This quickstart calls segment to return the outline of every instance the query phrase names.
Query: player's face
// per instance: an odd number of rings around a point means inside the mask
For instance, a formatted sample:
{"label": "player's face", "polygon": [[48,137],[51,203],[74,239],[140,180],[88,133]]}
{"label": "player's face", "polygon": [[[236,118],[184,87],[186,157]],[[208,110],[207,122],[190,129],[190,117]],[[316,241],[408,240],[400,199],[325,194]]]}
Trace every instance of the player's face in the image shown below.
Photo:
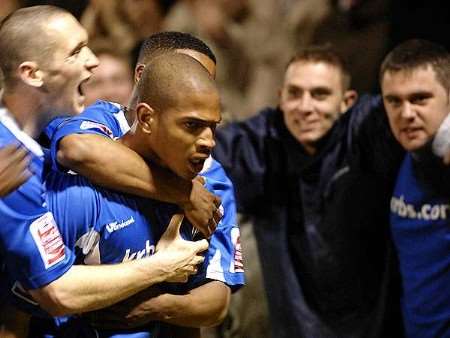
{"label": "player's face", "polygon": [[328,132],[343,111],[347,109],[342,81],[342,73],[337,67],[323,62],[314,62],[300,61],[294,63],[289,66],[286,72],[283,86],[280,93],[280,107],[283,113],[284,121],[287,128],[290,132],[305,148],[308,152],[313,153],[315,150],[315,144]]}
{"label": "player's face", "polygon": [[133,84],[131,70],[126,61],[108,54],[102,54],[98,56],[101,64],[95,69],[91,78],[84,87],[86,98],[86,106],[94,103],[96,99],[101,99],[118,103],[125,105],[127,104],[132,91]]}
{"label": "player's face", "polygon": [[404,148],[408,151],[413,151],[419,149],[429,142],[436,133],[440,125],[450,111],[449,98],[449,94],[439,82],[433,69],[429,66],[409,71],[387,72],[383,76],[381,85],[384,103],[392,131],[395,137]]}
{"label": "player's face", "polygon": [[219,94],[215,91],[213,92],[205,92],[190,96],[181,106],[176,109],[169,109],[162,112],[157,112],[154,119],[151,136],[153,141],[153,149],[158,159],[160,165],[167,167],[180,177],[187,179],[193,179],[202,169],[205,161],[209,156],[215,144],[214,138],[216,126],[221,121]]}
{"label": "player's face", "polygon": [[92,74],[92,69],[98,66],[98,59],[87,46],[87,33],[74,17],[70,15],[60,15],[50,20],[47,26],[48,38],[54,42],[53,46],[54,50],[48,60],[44,60],[40,67],[44,74],[44,79],[43,90],[46,94],[45,104],[53,111],[58,114],[79,114],[84,108],[85,97],[83,94],[81,86],[84,82],[88,80]]}

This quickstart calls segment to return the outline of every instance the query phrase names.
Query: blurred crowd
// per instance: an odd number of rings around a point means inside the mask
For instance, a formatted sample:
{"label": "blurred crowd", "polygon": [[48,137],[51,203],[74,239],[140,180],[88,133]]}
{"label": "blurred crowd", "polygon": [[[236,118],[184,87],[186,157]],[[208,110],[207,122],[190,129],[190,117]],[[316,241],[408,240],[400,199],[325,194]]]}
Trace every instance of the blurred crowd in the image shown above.
{"label": "blurred crowd", "polygon": [[165,30],[173,30],[187,32],[199,37],[212,47],[219,63],[217,78],[222,97],[224,117],[230,120],[242,119],[253,114],[262,106],[276,105],[278,93],[274,88],[280,88],[286,62],[297,49],[312,43],[333,42],[345,57],[351,60],[350,68],[354,78],[354,87],[361,92],[375,88],[377,67],[387,47],[389,21],[387,16],[389,4],[387,0],[180,0],[97,0],[69,1],[3,0],[0,5],[0,18],[19,6],[41,4],[51,4],[63,7],[77,16],[90,35],[90,46],[96,54],[101,55],[101,65],[96,72],[96,76],[91,83],[89,93],[96,95],[91,89],[95,87],[105,91],[104,98],[109,99],[117,90],[118,101],[127,96],[126,91],[130,90],[131,72],[142,40],[153,33]]}
{"label": "blurred crowd", "polygon": [[[110,98],[110,90],[117,90],[119,99],[126,96],[123,92],[130,88],[127,80],[132,78],[128,68],[133,68],[142,41],[151,34],[159,31],[172,30],[187,32],[199,37],[210,46],[216,55],[219,65],[217,79],[221,93],[225,120],[238,120],[251,116],[262,107],[276,104],[278,98],[276,89],[280,87],[285,66],[291,55],[300,48],[312,44],[331,42],[344,59],[348,60],[354,88],[360,93],[377,89],[377,68],[384,54],[393,44],[410,37],[432,38],[446,45],[449,39],[435,32],[443,32],[448,25],[448,14],[436,10],[442,4],[436,0],[427,2],[426,6],[419,1],[359,0],[84,0],[76,1],[54,0],[49,1],[31,0],[2,0],[0,6],[0,19],[17,7],[41,4],[57,5],[68,10],[78,18],[90,34],[90,47],[108,61],[103,62],[97,71],[98,75],[91,87],[98,86],[107,93],[105,98]],[[421,26],[414,24],[420,18]],[[105,72],[110,74],[108,78],[103,77]],[[110,72],[117,67],[117,74]]]}

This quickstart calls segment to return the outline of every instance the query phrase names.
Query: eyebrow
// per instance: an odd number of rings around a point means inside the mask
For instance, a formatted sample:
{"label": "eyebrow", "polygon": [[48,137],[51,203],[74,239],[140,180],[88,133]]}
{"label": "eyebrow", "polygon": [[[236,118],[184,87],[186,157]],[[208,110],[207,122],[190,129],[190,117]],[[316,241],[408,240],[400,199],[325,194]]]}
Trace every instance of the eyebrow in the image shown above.
{"label": "eyebrow", "polygon": [[209,124],[213,123],[218,124],[222,121],[222,118],[221,118],[218,120],[213,120],[213,121],[200,118],[201,117],[196,117],[186,116],[188,117],[184,117],[183,120],[190,120],[198,122],[205,124]]}
{"label": "eyebrow", "polygon": [[79,42],[72,50],[71,48],[70,55],[71,55],[76,51],[82,48],[87,45],[87,41],[83,41]]}
{"label": "eyebrow", "polygon": [[[433,93],[429,91],[424,90],[420,90],[420,91],[413,92],[405,96],[408,100],[413,99],[419,97],[432,97],[433,95]],[[385,99],[397,99],[401,98],[401,95],[391,94],[387,94],[383,95],[384,100]]]}

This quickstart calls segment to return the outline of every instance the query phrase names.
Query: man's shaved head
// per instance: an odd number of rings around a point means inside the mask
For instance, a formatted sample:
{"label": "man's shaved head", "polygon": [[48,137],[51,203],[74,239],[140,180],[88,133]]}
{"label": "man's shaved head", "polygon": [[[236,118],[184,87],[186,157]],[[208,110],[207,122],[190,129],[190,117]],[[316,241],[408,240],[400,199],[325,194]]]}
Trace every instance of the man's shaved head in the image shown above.
{"label": "man's shaved head", "polygon": [[137,103],[136,110],[137,118],[130,133],[124,136],[121,140],[145,158],[161,166],[169,169],[182,178],[191,180],[202,170],[204,163],[210,154],[215,144],[214,137],[216,128],[221,119],[219,94],[214,81],[206,69],[197,61],[191,57],[184,54],[173,52],[154,58],[145,69],[137,86]]}
{"label": "man's shaved head", "polygon": [[182,105],[186,106],[187,101],[197,104],[195,98],[198,94],[211,93],[218,97],[218,91],[215,82],[205,68],[196,60],[186,55],[178,53],[170,53],[154,58],[146,68],[138,84],[138,90],[139,102],[145,102],[158,111],[163,111],[169,109],[176,108]]}
{"label": "man's shaved head", "polygon": [[6,82],[11,81],[18,66],[25,61],[41,61],[48,60],[48,56],[53,47],[53,40],[48,38],[50,33],[48,27],[49,23],[55,18],[61,16],[70,16],[70,13],[57,7],[44,5],[46,6],[35,6],[20,9],[12,13],[3,20],[0,25],[0,67]]}

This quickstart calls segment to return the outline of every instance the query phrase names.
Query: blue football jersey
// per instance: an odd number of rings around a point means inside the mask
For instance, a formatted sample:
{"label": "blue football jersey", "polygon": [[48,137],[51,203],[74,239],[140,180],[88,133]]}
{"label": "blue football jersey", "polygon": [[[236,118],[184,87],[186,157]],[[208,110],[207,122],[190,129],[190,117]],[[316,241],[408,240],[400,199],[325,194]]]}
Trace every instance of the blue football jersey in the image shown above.
{"label": "blue football jersey", "polygon": [[417,177],[412,156],[408,153],[405,158],[398,175],[396,184],[391,203],[391,230],[399,259],[403,288],[402,307],[406,333],[408,337],[450,337],[450,206],[448,197],[437,192],[430,185]]}
{"label": "blue football jersey", "polygon": [[72,266],[74,259],[73,253],[65,247],[52,213],[49,211],[46,200],[47,196],[42,177],[43,169],[43,152],[39,145],[19,128],[7,110],[3,106],[0,110],[0,148],[12,143],[21,144],[28,149],[32,157],[31,168],[34,175],[15,191],[0,199],[0,254],[2,263],[9,279],[18,281],[24,288],[33,289],[41,287],[57,279]]}
{"label": "blue football jersey", "polygon": [[[62,235],[68,246],[75,248],[78,263],[97,264],[119,262],[146,257],[154,253],[155,246],[177,208],[175,205],[144,199],[130,197],[93,186],[84,178],[76,175],[64,175],[52,171],[47,177],[47,186],[49,190],[49,204],[61,226]],[[182,293],[211,280],[218,280],[224,282],[234,291],[244,284],[244,274],[238,228],[236,222],[236,212],[233,186],[218,162],[210,158],[205,162],[204,175],[207,188],[221,198],[222,202],[221,206],[224,216],[210,240],[210,244],[203,264],[195,275],[187,283],[178,284],[166,283],[167,292]],[[105,101],[97,101],[80,115],[64,121],[59,120],[47,128],[51,142],[51,149],[55,169],[59,169],[55,159],[58,143],[64,136],[76,133],[92,133],[115,139],[124,135],[129,129],[122,107]],[[102,337],[156,337],[158,328],[157,324],[138,330],[116,332],[108,331],[96,332],[80,318],[72,318],[63,322],[62,327],[70,327],[68,334],[77,334],[81,336],[98,335]],[[184,222],[181,231],[183,237],[188,240],[192,240],[196,232],[188,222]],[[74,211],[69,214],[66,210]]]}
{"label": "blue football jersey", "polygon": [[[239,229],[237,223],[237,216],[234,189],[231,181],[226,174],[220,163],[210,157],[205,163],[203,170],[200,174],[204,177],[207,183],[206,186],[209,190],[220,197],[222,202],[223,217],[220,223],[229,229],[225,236],[226,244],[222,245],[216,238],[216,234],[213,235],[211,240],[210,249],[217,247],[226,252],[233,252],[233,257],[228,257],[229,268],[224,270],[218,264],[214,264],[208,269],[209,273],[208,278],[219,280],[224,282],[234,280],[238,281],[235,285],[241,285],[244,279]],[[84,110],[81,114],[66,120],[65,122],[57,121],[54,126],[49,126],[46,130],[50,133],[46,136],[51,140],[51,148],[53,168],[57,170],[60,169],[57,163],[56,154],[58,149],[58,145],[61,139],[70,134],[81,134],[88,133],[116,139],[121,137],[131,129],[125,116],[125,108],[118,104],[99,100]],[[216,256],[215,262],[222,262],[225,258]],[[231,282],[229,284],[234,292],[236,289]],[[216,275],[216,279],[211,277]]]}
{"label": "blue football jersey", "polygon": [[44,130],[45,138],[50,139],[50,151],[53,162],[53,169],[58,170],[63,170],[58,164],[56,154],[60,140],[64,137],[71,134],[94,134],[115,139],[122,137],[130,128],[124,114],[125,108],[119,104],[98,100],[92,105],[88,107],[80,114],[76,116],[63,118],[58,118],[51,121]]}
{"label": "blue football jersey", "polygon": [[[98,264],[117,263],[147,257],[154,253],[157,242],[165,230],[172,216],[178,209],[176,205],[127,196],[92,186],[88,180],[81,176],[51,172],[47,175],[48,203],[55,216],[67,246],[74,248],[78,264]],[[225,217],[220,223],[210,241],[210,245],[206,253],[204,262],[197,273],[187,283],[165,284],[167,292],[183,293],[210,280],[220,280],[235,290],[244,283],[238,228]],[[75,317],[67,319],[59,319],[60,332],[53,327],[46,331],[48,337],[52,331],[70,337],[156,337],[155,332],[158,328],[157,323],[138,329],[126,331],[97,331],[82,319]],[[195,233],[193,228],[188,222],[184,222],[181,228],[181,236],[187,240],[192,240]],[[234,200],[222,195],[224,209],[234,204]],[[220,188],[213,177],[205,184]],[[214,176],[220,177],[220,173],[214,168]],[[228,212],[227,217],[234,218],[236,214]]]}

